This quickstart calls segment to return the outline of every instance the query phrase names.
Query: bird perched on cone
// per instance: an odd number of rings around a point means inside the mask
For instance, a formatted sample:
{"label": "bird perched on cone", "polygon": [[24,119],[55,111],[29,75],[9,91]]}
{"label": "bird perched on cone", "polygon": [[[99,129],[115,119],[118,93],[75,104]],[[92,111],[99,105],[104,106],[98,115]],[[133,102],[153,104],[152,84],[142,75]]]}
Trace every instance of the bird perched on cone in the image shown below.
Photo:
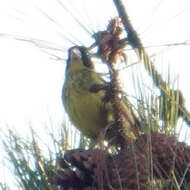
{"label": "bird perched on cone", "polygon": [[[62,98],[65,109],[70,119],[75,126],[86,136],[92,139],[96,140],[101,131],[107,127],[114,122],[114,112],[112,104],[108,100],[107,102],[103,101],[106,94],[106,90],[98,90],[96,93],[91,91],[92,86],[97,84],[100,85],[105,85],[106,83],[99,74],[95,71],[94,64],[91,59],[86,48],[82,46],[75,46],[70,48],[68,53],[68,57],[66,69],[65,80],[62,93]],[[132,112],[131,108],[126,100],[124,104],[128,115],[130,119],[134,123],[136,118]]]}

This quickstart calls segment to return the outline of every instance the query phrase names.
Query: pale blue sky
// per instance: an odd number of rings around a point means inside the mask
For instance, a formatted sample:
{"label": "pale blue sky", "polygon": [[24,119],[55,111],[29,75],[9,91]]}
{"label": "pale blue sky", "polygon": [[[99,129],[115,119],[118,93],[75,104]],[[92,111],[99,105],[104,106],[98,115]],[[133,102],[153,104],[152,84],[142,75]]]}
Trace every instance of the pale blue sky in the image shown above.
{"label": "pale blue sky", "polygon": [[[12,124],[25,126],[25,122],[33,122],[38,121],[43,122],[47,120],[47,114],[57,121],[61,121],[63,112],[60,96],[64,75],[64,61],[53,61],[48,54],[43,53],[37,48],[29,43],[17,41],[10,37],[1,36],[0,41],[0,84],[1,88],[0,101],[0,122],[7,122]],[[0,33],[12,34],[21,37],[33,38],[47,41],[55,44],[49,46],[57,47],[63,50],[63,52],[48,51],[66,58],[66,50],[73,45],[63,38],[70,38],[71,41],[78,43],[77,40],[88,45],[93,42],[88,36],[86,32],[76,23],[70,14],[61,7],[59,1],[49,0],[36,0],[32,1],[18,0],[8,0],[0,2],[0,20],[1,26]],[[128,0],[126,6],[129,14],[133,23],[140,35],[145,45],[157,45],[174,42],[182,42],[190,38],[190,27],[188,27],[188,18],[190,18],[190,3],[185,0],[180,1],[176,0],[170,1],[157,0],[155,1],[147,0],[146,4],[142,1]],[[111,0],[100,1],[102,0],[90,1],[85,0],[77,1],[72,0],[65,3],[68,9],[75,17],[79,16],[82,23],[92,31],[96,31],[105,27],[109,19],[116,15],[115,10]],[[181,47],[171,49],[167,48],[161,52],[160,59],[164,59],[158,63],[161,70],[167,69],[167,65],[170,64],[171,70],[175,70],[176,75],[179,71],[179,85],[185,93],[185,97],[189,99],[190,97],[188,86],[189,77],[188,68],[188,61],[190,57],[189,50],[189,46]],[[147,49],[152,53],[159,52],[158,48]],[[52,20],[48,19],[47,14]],[[41,41],[41,45],[45,45]]]}
{"label": "pale blue sky", "polygon": [[[65,64],[64,60],[56,61],[53,56],[48,55],[30,43],[15,40],[11,35],[15,35],[18,38],[32,38],[51,42],[50,47],[58,48],[63,51],[57,51],[49,50],[48,52],[59,56],[65,59],[67,57],[66,50],[73,45],[68,39],[76,43],[82,42],[86,45],[90,45],[93,41],[81,27],[73,19],[72,14],[76,17],[92,32],[100,29],[104,29],[109,20],[115,16],[116,12],[111,0],[72,0],[64,1],[69,11],[67,11],[61,7],[60,1],[50,0],[1,0],[0,2],[0,69],[0,119],[1,129],[6,128],[5,122],[17,128],[22,133],[28,132],[27,124],[31,123],[37,128],[47,122],[48,123],[50,118],[57,126],[62,122],[64,113],[61,98],[61,92],[64,79],[64,72]],[[124,0],[131,19],[145,46],[158,45],[177,42],[182,42],[190,38],[190,29],[189,25],[190,11],[190,2],[186,0],[153,0],[140,1],[138,0]],[[164,72],[170,67],[171,73],[179,76],[179,87],[185,96],[187,106],[190,111],[190,90],[189,86],[190,76],[189,71],[190,49],[189,45],[169,48],[165,47],[148,49],[150,54],[160,52],[157,66],[160,72]],[[39,46],[47,46],[47,43],[40,41]],[[8,34],[11,36],[5,36],[1,34]]]}

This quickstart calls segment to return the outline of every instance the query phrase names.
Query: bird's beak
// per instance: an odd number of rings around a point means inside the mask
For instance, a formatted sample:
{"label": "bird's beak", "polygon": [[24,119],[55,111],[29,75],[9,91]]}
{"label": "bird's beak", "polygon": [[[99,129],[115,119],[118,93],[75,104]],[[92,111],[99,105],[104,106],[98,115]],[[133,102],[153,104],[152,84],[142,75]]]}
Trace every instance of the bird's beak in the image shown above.
{"label": "bird's beak", "polygon": [[75,47],[71,49],[70,56],[71,59],[81,59],[82,58],[81,51],[76,47]]}

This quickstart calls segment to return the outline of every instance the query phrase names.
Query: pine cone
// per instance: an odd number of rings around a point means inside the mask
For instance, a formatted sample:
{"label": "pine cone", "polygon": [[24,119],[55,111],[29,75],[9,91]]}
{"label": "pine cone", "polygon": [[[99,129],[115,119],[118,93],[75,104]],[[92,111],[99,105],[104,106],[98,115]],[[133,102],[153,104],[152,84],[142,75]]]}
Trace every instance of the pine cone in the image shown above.
{"label": "pine cone", "polygon": [[[74,190],[92,190],[96,189],[101,190],[117,189],[130,190],[146,190],[150,184],[148,182],[152,176],[154,181],[159,180],[171,180],[171,170],[179,185],[182,181],[182,188],[186,188],[189,184],[190,180],[190,172],[189,168],[190,158],[190,147],[183,143],[177,141],[175,137],[168,136],[164,134],[157,133],[153,133],[150,135],[143,135],[134,143],[128,145],[127,148],[118,153],[119,154],[112,155],[105,151],[101,150],[85,150],[79,149],[68,151],[65,155],[65,160],[71,164],[70,168],[63,169],[59,175],[55,177],[54,181],[56,185],[62,186],[64,190],[70,188]],[[173,183],[173,188],[175,189],[175,183]]]}

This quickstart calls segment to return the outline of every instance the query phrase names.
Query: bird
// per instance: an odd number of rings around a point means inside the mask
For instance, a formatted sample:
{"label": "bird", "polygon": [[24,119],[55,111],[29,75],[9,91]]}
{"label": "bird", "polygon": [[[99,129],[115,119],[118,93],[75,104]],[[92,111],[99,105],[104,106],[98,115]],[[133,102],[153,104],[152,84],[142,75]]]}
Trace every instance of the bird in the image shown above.
{"label": "bird", "polygon": [[[102,78],[100,74],[96,72],[95,68],[95,64],[92,60],[88,53],[87,49],[83,46],[73,46],[68,51],[68,58],[66,62],[65,77],[62,93],[62,100],[65,110],[74,126],[80,130],[82,134],[96,141],[101,131],[106,129],[110,124],[114,122],[114,112],[112,103],[108,101],[103,101],[106,95],[106,90],[100,90],[95,93],[91,91],[92,86],[97,84],[103,86],[107,83]],[[136,118],[132,112],[131,107],[128,109],[129,104],[127,102],[125,97],[125,104],[128,113],[132,113],[130,116],[134,123]]]}

